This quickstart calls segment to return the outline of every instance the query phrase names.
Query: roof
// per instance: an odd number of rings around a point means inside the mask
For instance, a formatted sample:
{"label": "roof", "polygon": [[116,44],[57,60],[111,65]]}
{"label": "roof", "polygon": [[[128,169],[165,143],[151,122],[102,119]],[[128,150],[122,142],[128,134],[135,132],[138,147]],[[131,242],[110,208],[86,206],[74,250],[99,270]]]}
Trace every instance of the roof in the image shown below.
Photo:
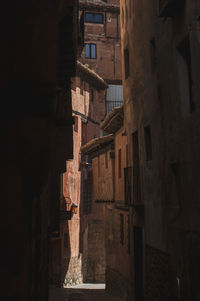
{"label": "roof", "polygon": [[101,123],[100,126],[101,130],[102,129],[108,134],[112,134],[116,133],[123,125],[124,115],[123,105],[122,107],[116,107],[111,111],[109,113]]}
{"label": "roof", "polygon": [[91,140],[87,143],[81,147],[81,152],[86,153],[84,154],[88,153],[91,153],[95,151],[96,150],[101,148],[107,144],[108,144],[114,140],[114,136],[113,134],[109,134],[111,135],[104,136],[97,138],[95,138]]}
{"label": "roof", "polygon": [[96,11],[108,11],[113,12],[120,13],[120,6],[118,5],[109,4],[105,2],[100,0],[96,0],[92,2],[93,1],[83,0],[79,0],[79,5],[80,9],[88,9]]}
{"label": "roof", "polygon": [[108,88],[108,86],[107,84],[102,77],[101,77],[93,70],[89,67],[89,65],[81,63],[80,61],[77,61],[77,75],[81,75],[84,76],[85,80],[86,80],[96,87],[97,89],[102,90],[100,89],[104,90]]}

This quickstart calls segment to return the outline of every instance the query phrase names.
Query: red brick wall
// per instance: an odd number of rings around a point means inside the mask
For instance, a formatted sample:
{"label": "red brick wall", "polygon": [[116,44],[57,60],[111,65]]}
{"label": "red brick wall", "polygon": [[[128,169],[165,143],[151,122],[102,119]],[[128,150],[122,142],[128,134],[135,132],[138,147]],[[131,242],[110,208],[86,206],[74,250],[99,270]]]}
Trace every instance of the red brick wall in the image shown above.
{"label": "red brick wall", "polygon": [[[103,78],[109,81],[121,81],[121,52],[120,29],[120,20],[119,13],[115,12],[110,12],[101,10],[97,13],[101,12],[104,16],[104,24],[85,23],[85,43],[92,43],[96,44],[97,50],[97,59],[89,59],[85,58],[85,50],[82,51],[81,62],[86,63],[93,69]],[[120,1],[111,1],[118,5],[119,2]],[[91,12],[95,13],[95,11],[86,10],[87,12]]]}
{"label": "red brick wall", "polygon": [[[74,203],[78,205],[78,213],[72,217],[70,221],[63,223],[61,228],[62,246],[61,250],[62,262],[62,277],[61,281],[65,284],[73,284],[82,282],[82,273],[81,275],[82,264],[80,254],[79,238],[80,234],[80,210],[81,206],[80,201],[82,197],[81,194],[81,182],[80,147],[95,137],[99,137],[102,131],[99,127],[99,123],[103,118],[105,114],[105,91],[101,90],[97,90],[82,78],[77,77],[72,80],[72,106],[73,114],[76,118],[76,125],[73,126],[73,160],[66,162],[66,173],[63,174],[63,194],[65,201],[67,204],[67,210],[70,210],[71,203]],[[93,88],[93,100],[90,99],[91,88]]]}

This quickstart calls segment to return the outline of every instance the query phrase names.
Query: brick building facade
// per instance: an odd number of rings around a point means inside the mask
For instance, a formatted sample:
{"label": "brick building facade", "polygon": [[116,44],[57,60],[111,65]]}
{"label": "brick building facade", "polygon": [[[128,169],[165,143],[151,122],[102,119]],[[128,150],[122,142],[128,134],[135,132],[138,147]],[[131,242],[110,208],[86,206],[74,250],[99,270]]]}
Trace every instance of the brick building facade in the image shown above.
{"label": "brick building facade", "polygon": [[[99,125],[105,114],[105,96],[107,85],[103,79],[92,69],[78,61],[77,63],[76,76],[71,80],[72,106],[72,114],[74,118],[73,133],[73,159],[66,161],[66,172],[60,175],[60,212],[66,215],[62,218],[61,216],[60,232],[59,236],[52,241],[52,263],[51,278],[52,284],[64,285],[65,286],[77,284],[83,282],[82,267],[82,251],[80,245],[80,214],[83,210],[82,205],[85,206],[80,201],[82,197],[84,181],[88,174],[84,172],[84,163],[81,159],[80,149],[83,143],[95,137],[99,137],[102,133]],[[73,205],[77,206],[77,213],[69,217],[66,212],[69,214]]]}
{"label": "brick building facade", "polygon": [[85,46],[81,56],[81,61],[89,65],[93,69],[106,81],[109,86],[107,91],[106,104],[107,107],[106,112],[107,113],[115,107],[123,105],[122,79],[121,78],[121,48],[120,25],[120,17],[119,0],[110,0],[106,1],[98,0],[88,1],[84,0],[80,0],[79,3],[80,15],[84,13],[85,36],[84,34]]}

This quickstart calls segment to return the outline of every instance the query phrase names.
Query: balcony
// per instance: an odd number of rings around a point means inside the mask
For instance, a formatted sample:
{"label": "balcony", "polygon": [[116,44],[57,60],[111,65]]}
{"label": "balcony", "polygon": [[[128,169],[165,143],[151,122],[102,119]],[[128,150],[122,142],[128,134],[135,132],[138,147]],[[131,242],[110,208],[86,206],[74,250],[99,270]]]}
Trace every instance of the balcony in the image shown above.
{"label": "balcony", "polygon": [[185,0],[159,0],[159,16],[162,17],[166,18],[169,17],[173,17],[179,13],[180,11],[184,6]]}
{"label": "balcony", "polygon": [[106,101],[106,114],[107,114],[111,111],[116,107],[121,107],[123,105],[123,101]]}

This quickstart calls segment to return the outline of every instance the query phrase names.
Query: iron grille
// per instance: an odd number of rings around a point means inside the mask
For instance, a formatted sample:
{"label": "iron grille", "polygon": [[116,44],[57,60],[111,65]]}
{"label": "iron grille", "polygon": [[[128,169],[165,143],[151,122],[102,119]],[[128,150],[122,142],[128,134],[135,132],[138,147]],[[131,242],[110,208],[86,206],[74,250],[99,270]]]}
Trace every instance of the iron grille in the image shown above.
{"label": "iron grille", "polygon": [[123,101],[106,101],[106,110],[107,114],[116,107],[120,107],[119,106],[121,107],[123,105]]}

